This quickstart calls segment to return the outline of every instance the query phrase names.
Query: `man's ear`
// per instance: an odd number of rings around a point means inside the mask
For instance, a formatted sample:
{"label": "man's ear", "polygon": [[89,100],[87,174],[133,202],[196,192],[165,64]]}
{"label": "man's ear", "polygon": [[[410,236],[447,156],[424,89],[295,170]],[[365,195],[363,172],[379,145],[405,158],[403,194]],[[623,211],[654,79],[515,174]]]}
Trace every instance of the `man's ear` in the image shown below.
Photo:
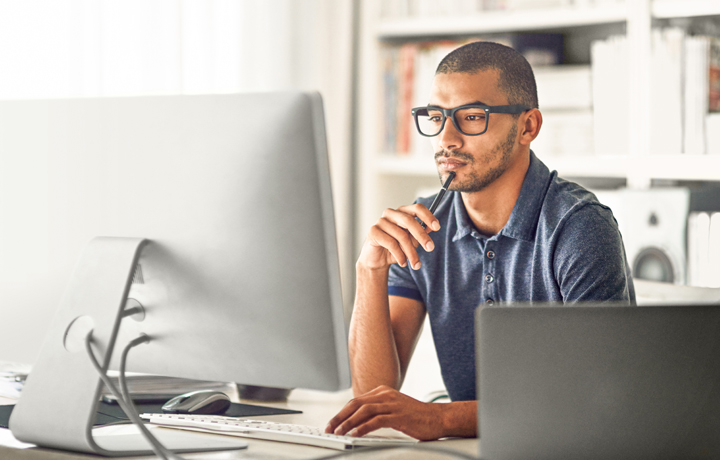
{"label": "man's ear", "polygon": [[541,113],[538,109],[532,109],[521,115],[520,124],[521,122],[520,139],[520,145],[528,145],[536,138],[540,131],[543,121]]}

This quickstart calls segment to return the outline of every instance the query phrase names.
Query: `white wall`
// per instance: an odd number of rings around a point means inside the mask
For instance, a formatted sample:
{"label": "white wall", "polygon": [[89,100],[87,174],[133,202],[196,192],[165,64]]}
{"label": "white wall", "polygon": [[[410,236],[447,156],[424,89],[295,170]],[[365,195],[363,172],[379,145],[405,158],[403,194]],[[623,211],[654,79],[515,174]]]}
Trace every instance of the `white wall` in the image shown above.
{"label": "white wall", "polygon": [[[294,89],[319,91],[324,96],[343,280],[346,285],[352,285],[354,257],[350,240],[350,127],[352,23],[352,0],[0,0],[0,99],[57,98],[168,94],[221,93]],[[42,172],[47,166],[16,158],[13,174]],[[0,316],[6,319],[0,326],[0,335],[14,324],[9,318],[22,314],[0,300]],[[23,197],[0,197],[0,229],[4,207],[22,205]],[[43,216],[28,211],[27,230],[44,223]],[[13,349],[12,355],[32,362],[37,346],[24,355]],[[8,267],[0,262],[0,279],[18,267]],[[348,305],[352,294],[346,288],[345,297]]]}

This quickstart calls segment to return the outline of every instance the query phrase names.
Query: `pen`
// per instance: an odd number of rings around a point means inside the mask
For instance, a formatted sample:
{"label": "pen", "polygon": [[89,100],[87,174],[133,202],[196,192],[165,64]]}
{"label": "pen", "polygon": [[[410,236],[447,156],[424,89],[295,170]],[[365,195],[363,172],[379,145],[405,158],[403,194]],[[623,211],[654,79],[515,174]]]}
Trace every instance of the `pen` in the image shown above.
{"label": "pen", "polygon": [[[434,214],[435,211],[439,205],[456,174],[454,171],[450,171],[448,177],[443,185],[441,189],[432,203],[429,209],[430,212]],[[426,224],[423,222],[421,222],[422,229],[426,229]]]}

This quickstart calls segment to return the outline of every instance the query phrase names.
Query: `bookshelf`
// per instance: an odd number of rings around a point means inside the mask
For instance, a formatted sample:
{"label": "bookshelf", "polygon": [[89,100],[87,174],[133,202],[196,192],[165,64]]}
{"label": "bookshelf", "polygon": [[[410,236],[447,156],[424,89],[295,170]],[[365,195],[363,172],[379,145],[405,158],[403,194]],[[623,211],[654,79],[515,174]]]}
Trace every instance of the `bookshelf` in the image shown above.
{"label": "bookshelf", "polygon": [[610,3],[594,6],[573,7],[569,6],[545,9],[435,15],[431,17],[381,18],[382,0],[367,0],[362,3],[360,50],[358,165],[358,249],[368,229],[378,218],[384,209],[410,203],[416,196],[416,190],[428,190],[439,186],[430,151],[426,157],[415,155],[402,156],[379,150],[378,117],[371,115],[380,111],[379,57],[382,44],[532,31],[562,32],[572,43],[566,47],[584,48],[578,52],[589,57],[589,41],[585,35],[597,38],[624,32],[627,36],[631,68],[629,85],[631,97],[628,109],[634,124],[630,132],[629,155],[616,155],[599,152],[589,155],[554,155],[550,152],[538,152],[543,161],[563,177],[624,179],[630,187],[640,188],[649,187],[653,179],[685,181],[720,181],[720,155],[654,154],[650,153],[650,100],[649,83],[653,77],[650,70],[651,29],[654,22],[682,18],[711,17],[720,23],[720,2],[712,0],[628,0],[624,3]]}
{"label": "bookshelf", "polygon": [[378,39],[393,39],[438,36],[448,37],[453,36],[485,33],[526,31],[564,28],[574,28],[586,26],[625,22],[627,18],[626,8],[620,4],[595,7],[571,8],[567,7],[542,10],[506,11],[488,11],[481,14],[461,17],[419,17],[404,19],[392,19],[379,22],[376,34]]}
{"label": "bookshelf", "polygon": [[715,0],[654,0],[652,4],[652,15],[656,18],[676,18],[706,16],[715,16],[720,14],[720,4]]}

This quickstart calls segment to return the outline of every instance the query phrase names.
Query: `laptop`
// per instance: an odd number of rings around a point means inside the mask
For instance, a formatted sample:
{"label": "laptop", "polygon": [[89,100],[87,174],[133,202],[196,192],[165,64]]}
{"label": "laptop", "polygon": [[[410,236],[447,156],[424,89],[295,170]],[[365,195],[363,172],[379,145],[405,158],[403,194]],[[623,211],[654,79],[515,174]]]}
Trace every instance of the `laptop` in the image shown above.
{"label": "laptop", "polygon": [[489,460],[522,459],[720,459],[720,305],[629,307],[588,304],[581,306],[515,306],[479,308],[476,314],[476,340],[478,384],[478,424],[481,458]]}

